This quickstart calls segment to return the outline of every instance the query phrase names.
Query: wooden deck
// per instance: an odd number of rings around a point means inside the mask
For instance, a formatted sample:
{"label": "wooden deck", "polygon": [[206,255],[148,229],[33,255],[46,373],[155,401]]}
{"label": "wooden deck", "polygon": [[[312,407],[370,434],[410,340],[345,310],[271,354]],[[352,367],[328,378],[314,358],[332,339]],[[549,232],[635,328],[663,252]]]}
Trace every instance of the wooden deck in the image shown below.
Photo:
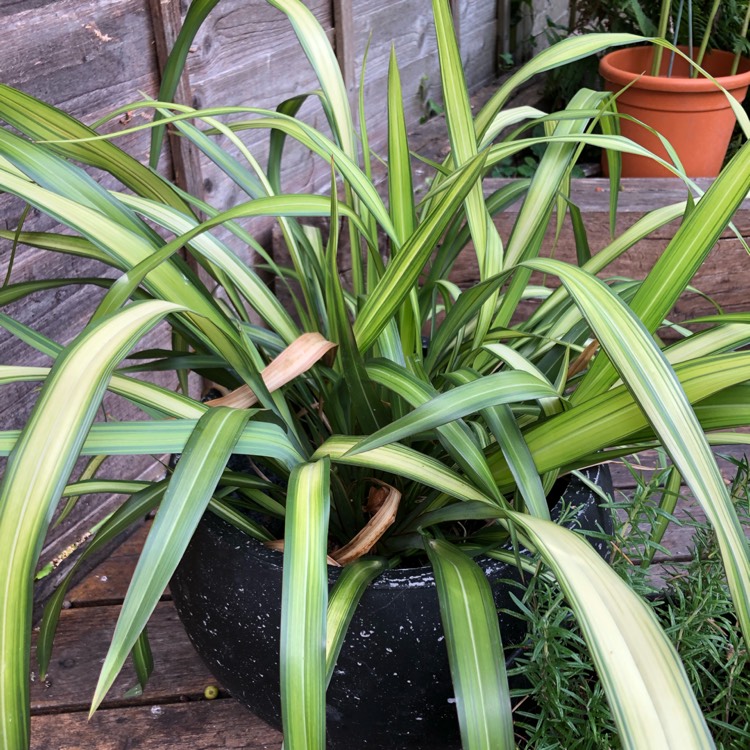
{"label": "wooden deck", "polygon": [[[134,673],[128,665],[98,712],[88,721],[88,706],[125,591],[146,532],[145,526],[102,563],[69,594],[69,607],[63,611],[49,674],[44,682],[32,673],[32,750],[155,750],[243,748],[247,750],[275,750],[281,746],[281,735],[255,717],[219,687],[218,699],[205,700],[204,689],[216,683],[191,647],[167,592],[151,620],[149,632],[156,667],[146,691],[138,697],[125,697],[135,683]],[[690,556],[690,527],[673,527],[664,543],[672,557],[660,556],[654,563],[659,567],[683,561]],[[612,466],[616,489],[626,493],[636,485],[627,467],[615,462]],[[677,516],[703,517],[699,507],[687,500],[678,509]],[[731,464],[723,463],[722,469],[727,479],[734,474]],[[734,448],[731,452],[740,457],[743,451]]]}

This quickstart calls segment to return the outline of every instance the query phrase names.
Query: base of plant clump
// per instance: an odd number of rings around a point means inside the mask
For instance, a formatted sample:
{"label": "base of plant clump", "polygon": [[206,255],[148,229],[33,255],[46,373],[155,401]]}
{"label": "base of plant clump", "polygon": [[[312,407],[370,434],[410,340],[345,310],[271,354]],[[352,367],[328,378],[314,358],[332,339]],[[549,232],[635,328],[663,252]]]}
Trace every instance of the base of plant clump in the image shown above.
{"label": "base of plant clump", "polygon": [[[368,587],[354,615],[327,692],[327,733],[329,750],[348,750],[352,748],[450,750],[461,747],[456,710],[433,573],[429,567],[386,570]],[[283,555],[251,539],[232,526],[209,513],[203,519],[170,585],[180,618],[199,654],[230,693],[271,725],[281,728],[279,693],[279,636]],[[482,556],[477,559],[492,585],[504,643],[509,653],[524,640],[526,624],[512,613],[516,609],[510,592],[522,597],[517,567]],[[569,528],[612,533],[610,510],[600,507],[598,495],[574,475],[550,512],[555,520],[569,507],[565,523]],[[587,478],[611,495],[611,477],[605,465],[586,470]],[[608,541],[602,534],[589,540],[603,557],[608,553]],[[329,583],[333,585],[341,569],[329,568]]]}

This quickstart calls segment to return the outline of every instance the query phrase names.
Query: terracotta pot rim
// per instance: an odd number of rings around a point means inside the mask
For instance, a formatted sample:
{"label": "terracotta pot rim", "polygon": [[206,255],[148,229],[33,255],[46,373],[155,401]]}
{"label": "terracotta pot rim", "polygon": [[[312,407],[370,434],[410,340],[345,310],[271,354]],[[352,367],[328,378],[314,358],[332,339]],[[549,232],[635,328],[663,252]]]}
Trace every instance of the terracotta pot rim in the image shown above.
{"label": "terracotta pot rim", "polygon": [[[719,92],[714,82],[706,78],[696,78],[653,76],[640,72],[635,72],[631,69],[642,64],[639,58],[646,57],[653,48],[649,45],[619,49],[608,53],[600,60],[599,71],[603,78],[611,83],[624,86],[632,83],[632,88],[637,88],[665,92]],[[750,60],[743,58],[740,64],[742,71],[734,75],[716,76],[714,80],[729,91],[750,86]],[[706,54],[706,61],[734,58],[733,53],[720,50],[714,50]],[[650,58],[645,63],[644,67],[650,67]]]}

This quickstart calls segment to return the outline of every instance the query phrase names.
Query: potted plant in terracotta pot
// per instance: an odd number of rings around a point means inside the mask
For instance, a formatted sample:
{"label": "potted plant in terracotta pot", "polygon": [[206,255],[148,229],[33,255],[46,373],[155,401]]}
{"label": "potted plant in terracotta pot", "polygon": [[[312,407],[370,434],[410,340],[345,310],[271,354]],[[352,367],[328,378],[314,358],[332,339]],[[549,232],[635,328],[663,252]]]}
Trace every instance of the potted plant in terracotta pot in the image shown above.
{"label": "potted plant in terracotta pot", "polygon": [[[680,660],[648,609],[579,532],[583,515],[601,535],[607,520],[588,490],[604,472],[579,470],[660,443],[716,527],[740,628],[750,634],[750,559],[747,542],[711,451],[710,440],[745,440],[735,427],[750,424],[745,382],[750,378],[747,319],[715,316],[706,330],[662,350],[653,336],[750,189],[750,148],[745,146],[701,200],[654,211],[579,267],[544,258],[545,234],[582,143],[647,153],[624,137],[589,134],[606,94],[584,90],[559,114],[506,107],[510,94],[532,76],[572,59],[635,40],[632,35],[593,35],[562,41],[510,77],[476,117],[472,116],[447,0],[433,2],[451,153],[436,169],[425,198],[415,199],[395,52],[388,87],[387,201],[375,189],[364,121],[356,131],[347,93],[325,32],[301,1],[272,0],[287,14],[317,74],[330,137],[296,118],[296,99],[275,110],[229,107],[205,110],[148,101],[126,106],[157,108],[164,121],[201,147],[248,195],[248,201],[221,213],[180,191],[80,122],[20,92],[0,86],[0,115],[15,131],[0,129],[0,187],[67,225],[66,234],[1,233],[10,240],[104,262],[115,273],[96,281],[105,288],[91,321],[66,348],[9,317],[2,325],[55,360],[50,368],[2,367],[4,381],[44,382],[35,409],[20,431],[0,433],[0,450],[9,455],[0,497],[0,749],[19,750],[29,742],[28,682],[32,579],[41,542],[60,494],[107,491],[128,497],[89,541],[91,550],[159,507],[124,604],[92,705],[96,709],[130,653],[144,683],[150,666],[146,623],[170,579],[192,638],[219,674],[250,680],[231,689],[271,720],[280,715],[286,750],[324,749],[328,721],[331,746],[357,746],[363,723],[371,747],[515,747],[504,650],[524,637],[497,604],[511,601],[500,580],[536,573],[533,551],[566,593],[585,634],[626,747],[709,747],[713,744]],[[221,224],[264,255],[236,218],[278,216],[292,266],[282,269],[267,254],[263,264],[292,295],[294,314],[211,230]],[[161,483],[134,483],[124,476],[71,481],[74,464],[83,455],[181,453],[174,469]],[[646,234],[682,216],[681,228],[641,284],[596,277]],[[329,195],[285,194],[279,179],[285,137],[300,141],[332,175]],[[548,145],[535,177],[485,196],[481,180],[497,161],[541,141]],[[133,374],[164,370],[208,372],[224,395],[206,403]],[[242,149],[239,134],[255,127],[272,132],[268,169],[232,156],[210,138],[220,132]],[[94,421],[106,389],[142,407],[144,419],[124,424]],[[142,352],[152,362],[122,366],[141,336],[162,320],[170,328],[175,349]],[[47,606],[37,645],[44,672],[66,583]],[[481,280],[462,291],[449,278],[460,252],[475,252]],[[500,238],[491,216],[519,199],[521,206],[511,235]],[[552,127],[543,139],[500,132],[530,117]],[[108,192],[73,162],[102,167],[128,190]],[[183,247],[224,294],[219,302],[177,251]],[[180,43],[185,49],[208,4],[192,5]],[[51,283],[7,285],[4,299],[18,299]],[[531,284],[534,270],[562,279],[555,290]],[[329,220],[327,236],[301,222],[311,216]],[[232,454],[251,457],[245,471],[226,467]],[[519,316],[520,301],[538,299],[533,313]],[[388,609],[388,622],[365,618]],[[556,482],[573,471],[576,481]]]}
{"label": "potted plant in terracotta pot", "polygon": [[[746,95],[750,79],[750,60],[744,55],[750,8],[747,3],[723,3],[718,0],[693,4],[693,0],[661,0],[656,36],[681,46],[677,49],[653,45],[629,47],[609,52],[601,59],[599,69],[608,91],[617,92],[616,109],[623,117],[617,119],[622,133],[668,160],[675,154],[690,177],[715,177],[721,168],[736,122],[736,111]],[[670,177],[669,171],[654,161],[635,155],[623,155],[622,174],[626,177]],[[713,29],[720,22],[722,33],[716,41],[733,44],[730,49],[711,47]],[[647,21],[643,8],[639,5],[641,23]],[[699,35],[697,20],[700,16],[703,26]],[[670,156],[669,146],[675,149]]]}

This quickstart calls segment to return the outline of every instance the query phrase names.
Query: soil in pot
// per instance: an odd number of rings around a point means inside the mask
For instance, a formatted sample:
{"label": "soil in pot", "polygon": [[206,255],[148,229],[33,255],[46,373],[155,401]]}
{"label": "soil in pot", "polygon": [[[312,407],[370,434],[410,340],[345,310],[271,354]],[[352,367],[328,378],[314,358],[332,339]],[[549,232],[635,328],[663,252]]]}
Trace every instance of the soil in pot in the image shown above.
{"label": "soil in pot", "polygon": [[[327,733],[329,750],[349,750],[360,747],[387,750],[454,750],[460,747],[457,716],[434,579],[430,567],[387,570],[366,590],[352,621],[327,693]],[[278,649],[283,555],[268,549],[210,513],[204,517],[170,585],[178,612],[199,654],[230,693],[270,724],[280,728]],[[477,559],[490,580],[506,647],[520,644],[526,635],[522,621],[505,611],[514,609],[511,590],[521,597],[516,567],[486,558]],[[566,505],[572,508],[567,526],[612,532],[610,511],[599,507],[597,495],[581,481],[573,477],[551,514],[558,518]],[[611,479],[605,466],[589,470],[589,478],[611,495]],[[591,539],[601,555],[609,553],[606,539]],[[341,569],[329,568],[329,583],[333,585]]]}
{"label": "soil in pot", "polygon": [[[620,49],[603,56],[599,68],[607,90],[617,92],[629,85],[617,100],[618,111],[642,122],[663,135],[675,149],[689,177],[715,177],[720,171],[736,122],[736,118],[725,93],[710,79],[700,76],[691,79],[689,63],[683,58],[664,50],[659,77],[646,74],[650,70],[655,48],[649,46]],[[744,100],[750,80],[750,60],[742,59],[737,75],[730,75],[734,54],[715,49],[706,55],[702,67],[740,103]],[[669,154],[657,136],[624,116],[620,121],[621,133],[670,162]],[[623,177],[671,177],[672,173],[647,157],[622,154]],[[671,63],[671,75],[667,75]]]}

